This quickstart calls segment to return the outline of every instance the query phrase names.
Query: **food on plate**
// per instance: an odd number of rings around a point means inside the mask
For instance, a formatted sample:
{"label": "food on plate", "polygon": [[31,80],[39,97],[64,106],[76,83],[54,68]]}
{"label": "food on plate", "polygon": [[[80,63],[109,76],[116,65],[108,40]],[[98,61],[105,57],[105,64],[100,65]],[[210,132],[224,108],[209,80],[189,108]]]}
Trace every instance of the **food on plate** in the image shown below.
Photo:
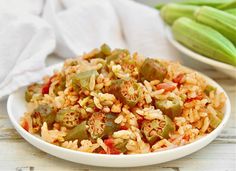
{"label": "food on plate", "polygon": [[197,22],[191,19],[183,17],[182,17],[177,20],[174,23],[172,27],[173,34],[175,39],[184,45],[193,50],[199,53],[209,57],[217,60],[223,62],[236,66],[236,49],[232,43],[221,34],[212,28]]}
{"label": "food on plate", "polygon": [[212,132],[220,124],[223,117],[223,110],[226,99],[224,93],[219,92],[216,87],[209,85],[201,75],[196,72],[182,66],[178,63],[166,61],[158,59],[144,58],[136,53],[132,54],[127,49],[116,49],[112,50],[108,45],[104,44],[100,49],[95,49],[78,58],[70,59],[66,60],[62,69],[55,71],[53,75],[44,77],[43,83],[34,83],[26,88],[25,95],[25,99],[28,108],[21,120],[22,127],[31,134],[39,135],[43,140],[52,144],[73,150],[92,153],[109,154],[136,154],[153,152],[170,149],[190,143]]}

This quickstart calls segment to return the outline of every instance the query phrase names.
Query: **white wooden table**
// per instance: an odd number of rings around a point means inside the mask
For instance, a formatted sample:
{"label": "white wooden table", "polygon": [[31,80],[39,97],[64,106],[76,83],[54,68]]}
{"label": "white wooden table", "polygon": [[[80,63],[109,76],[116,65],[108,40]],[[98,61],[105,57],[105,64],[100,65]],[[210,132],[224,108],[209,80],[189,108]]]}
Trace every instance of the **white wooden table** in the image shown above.
{"label": "white wooden table", "polygon": [[23,139],[15,130],[9,120],[6,109],[6,99],[0,101],[0,170],[3,171],[11,170],[22,171],[49,171],[54,170],[58,171],[63,170],[90,171],[89,170],[95,171],[112,170],[123,170],[121,171],[129,170],[142,171],[140,170],[152,171],[156,170],[161,171],[206,171],[236,171],[236,80],[235,80],[220,72],[208,66],[185,57],[184,63],[193,68],[209,76],[218,82],[225,89],[229,96],[232,104],[232,111],[231,116],[226,128],[223,131],[212,143],[201,150],[183,158],[173,161],[157,165],[134,168],[124,168],[120,169],[114,168],[107,168],[88,166],[67,161],[57,158],[39,150]]}

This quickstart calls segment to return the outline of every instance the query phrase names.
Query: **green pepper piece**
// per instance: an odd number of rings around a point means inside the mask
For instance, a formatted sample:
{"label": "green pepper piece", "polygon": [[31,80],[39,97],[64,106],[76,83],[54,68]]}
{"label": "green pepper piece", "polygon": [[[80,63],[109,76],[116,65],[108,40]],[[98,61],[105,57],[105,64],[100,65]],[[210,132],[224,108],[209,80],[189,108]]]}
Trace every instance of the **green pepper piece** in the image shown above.
{"label": "green pepper piece", "polygon": [[103,58],[104,59],[105,58],[105,54],[101,51],[99,52],[96,54],[95,54],[93,58]]}
{"label": "green pepper piece", "polygon": [[167,99],[165,100],[159,100],[155,101],[155,107],[161,110],[163,113],[164,114],[168,116],[172,119],[174,119],[174,117],[177,117],[181,115],[182,111],[182,107],[179,100],[175,99]]}
{"label": "green pepper piece", "polygon": [[147,140],[150,144],[154,144],[158,139],[169,138],[169,133],[173,132],[175,130],[175,126],[171,119],[166,115],[164,115],[164,120],[154,119],[156,120],[146,120],[142,123],[141,130],[142,132],[145,136]]}
{"label": "green pepper piece", "polygon": [[85,89],[89,90],[90,77],[94,74],[96,75],[94,76],[98,76],[98,72],[95,70],[88,70],[90,71],[85,71],[80,73],[76,75],[72,78],[72,86],[77,92],[79,88],[78,86],[79,86],[83,89]]}
{"label": "green pepper piece", "polygon": [[107,137],[113,134],[113,132],[118,131],[119,127],[120,126],[113,121],[115,120],[111,121],[108,121],[108,119],[105,123],[105,129],[104,130],[102,138],[103,137]]}
{"label": "green pepper piece", "polygon": [[221,122],[223,120],[218,117],[218,116],[211,113],[208,114],[208,115],[210,122],[210,126],[215,129]]}
{"label": "green pepper piece", "polygon": [[69,131],[68,132],[66,136],[65,135],[65,140],[68,141],[78,140],[78,144],[79,143],[83,140],[88,139],[88,135],[86,127],[86,121],[81,122],[79,125],[78,125]]}
{"label": "green pepper piece", "polygon": [[216,91],[216,88],[210,85],[207,85],[204,91],[204,93],[208,95],[208,97],[211,91]]}
{"label": "green pepper piece", "polygon": [[101,52],[105,55],[107,56],[111,54],[111,49],[107,44],[103,44],[101,47]]}
{"label": "green pepper piece", "polygon": [[53,89],[54,94],[58,95],[59,90],[60,91],[64,91],[66,87],[66,78],[64,77],[62,77],[59,83],[56,85],[55,86],[54,91]]}
{"label": "green pepper piece", "polygon": [[68,127],[69,128],[75,127],[78,124],[80,116],[80,113],[74,110],[68,108],[66,109],[62,109],[57,112],[55,120],[60,123],[64,126]]}
{"label": "green pepper piece", "polygon": [[90,118],[88,121],[89,130],[88,128],[88,130],[92,138],[95,139],[99,138],[108,137],[108,136],[113,134],[113,132],[117,131],[119,129],[119,125],[114,122],[114,121],[116,117],[115,115],[111,113],[107,114],[99,113],[94,113]]}
{"label": "green pepper piece", "polygon": [[43,85],[36,83],[33,84],[27,87],[26,91],[25,92],[25,99],[27,102],[31,102],[29,101],[31,100],[33,95],[36,93],[40,93],[41,91],[41,86]]}
{"label": "green pepper piece", "polygon": [[158,61],[153,59],[147,58],[143,63],[140,69],[140,72],[141,74],[144,78],[145,79],[149,81],[156,80],[158,80],[163,81],[166,75],[167,75],[167,71],[165,67]]}
{"label": "green pepper piece", "polygon": [[166,115],[165,116],[165,125],[162,130],[162,133],[160,135],[161,138],[169,138],[169,133],[176,131],[175,130],[175,126],[171,119]]}
{"label": "green pepper piece", "polygon": [[113,81],[111,86],[110,87],[109,92],[115,95],[119,100],[128,105],[131,107],[135,106],[138,102],[142,94],[141,87],[133,80],[122,80],[121,79]]}
{"label": "green pepper piece", "polygon": [[126,146],[128,142],[128,140],[124,140],[121,142],[116,144],[115,146],[120,152],[125,153],[127,152],[127,150]]}

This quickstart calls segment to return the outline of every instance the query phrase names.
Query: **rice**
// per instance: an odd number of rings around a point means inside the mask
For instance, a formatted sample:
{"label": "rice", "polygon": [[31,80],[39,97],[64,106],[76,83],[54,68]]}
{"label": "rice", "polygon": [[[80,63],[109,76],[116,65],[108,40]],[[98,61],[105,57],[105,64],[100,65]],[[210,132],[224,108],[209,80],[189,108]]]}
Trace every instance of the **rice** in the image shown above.
{"label": "rice", "polygon": [[[222,119],[226,96],[214,88],[207,90],[209,86],[202,76],[196,72],[182,66],[178,63],[161,60],[145,59],[136,53],[132,55],[126,49],[117,49],[104,53],[103,49],[95,49],[79,58],[66,60],[62,69],[54,72],[51,77],[45,76],[43,80],[43,84],[36,83],[29,86],[26,91],[26,97],[28,109],[21,119],[21,123],[22,127],[31,133],[40,135],[44,141],[69,149],[79,151],[92,153],[115,154],[134,154],[163,151],[190,143],[208,134],[218,126]],[[148,62],[148,68],[144,65]]]}

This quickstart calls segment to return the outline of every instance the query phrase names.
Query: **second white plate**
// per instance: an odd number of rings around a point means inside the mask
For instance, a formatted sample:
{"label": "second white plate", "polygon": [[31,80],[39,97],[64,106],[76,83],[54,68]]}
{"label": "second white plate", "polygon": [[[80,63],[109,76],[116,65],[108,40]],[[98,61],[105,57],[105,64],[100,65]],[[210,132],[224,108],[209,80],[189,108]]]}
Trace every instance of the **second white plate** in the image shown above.
{"label": "second white plate", "polygon": [[234,78],[236,78],[236,67],[233,66],[225,63],[221,62],[215,60],[202,55],[195,52],[182,45],[182,44],[175,40],[171,31],[171,29],[168,25],[167,27],[166,25],[165,30],[167,37],[171,44],[181,52],[190,57],[194,59],[202,62],[212,66],[218,70],[221,71]]}

